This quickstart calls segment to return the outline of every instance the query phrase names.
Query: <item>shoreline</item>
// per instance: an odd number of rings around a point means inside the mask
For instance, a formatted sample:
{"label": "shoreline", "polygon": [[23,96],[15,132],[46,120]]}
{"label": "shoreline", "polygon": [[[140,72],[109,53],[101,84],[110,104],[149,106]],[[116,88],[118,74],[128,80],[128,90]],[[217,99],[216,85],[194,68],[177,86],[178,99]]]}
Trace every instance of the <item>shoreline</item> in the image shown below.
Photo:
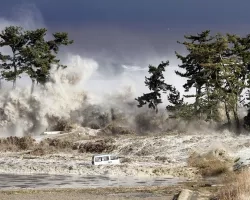
{"label": "shoreline", "polygon": [[26,175],[4,174],[0,174],[0,179],[2,180],[0,184],[0,190],[9,190],[30,189],[35,190],[46,189],[50,188],[51,189],[90,189],[113,188],[131,188],[154,187],[164,187],[162,186],[170,187],[174,186],[181,185],[188,182],[188,180],[173,178],[166,178],[162,177],[154,178],[129,177],[119,177],[97,176],[78,176],[56,175]]}
{"label": "shoreline", "polygon": [[184,189],[190,189],[194,190],[199,193],[204,195],[206,197],[203,199],[209,199],[208,197],[212,194],[217,191],[217,187],[199,187],[193,186],[197,183],[183,183],[178,185],[170,186],[148,186],[126,187],[113,187],[91,188],[63,188],[31,189],[20,189],[4,190],[0,190],[0,200],[6,200],[10,199],[15,200],[28,200],[34,198],[38,200],[67,200],[70,198],[71,200],[88,199],[105,200],[103,199],[118,200],[138,199],[155,200],[172,200],[178,193]]}
{"label": "shoreline", "polygon": [[117,192],[121,193],[132,192],[152,192],[157,191],[176,190],[174,189],[178,190],[183,187],[184,184],[177,184],[179,185],[161,186],[140,186],[132,187],[134,186],[128,187],[108,187],[88,188],[40,188],[32,189],[34,188],[20,189],[12,189],[4,190],[0,189],[0,193],[10,194],[15,193],[15,194],[28,193],[37,193],[52,192],[50,191],[57,192],[63,192],[61,191],[68,192],[94,193],[97,191],[101,193],[113,193]]}

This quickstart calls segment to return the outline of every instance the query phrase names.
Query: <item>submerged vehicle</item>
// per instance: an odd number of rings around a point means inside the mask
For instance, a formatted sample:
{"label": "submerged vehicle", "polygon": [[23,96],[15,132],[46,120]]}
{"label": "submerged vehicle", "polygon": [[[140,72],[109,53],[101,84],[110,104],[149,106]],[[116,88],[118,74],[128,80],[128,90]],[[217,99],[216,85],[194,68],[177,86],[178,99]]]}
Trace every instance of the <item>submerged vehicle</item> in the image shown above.
{"label": "submerged vehicle", "polygon": [[92,158],[92,165],[98,165],[113,164],[120,164],[120,160],[118,156],[109,154],[101,154],[97,155],[93,155]]}

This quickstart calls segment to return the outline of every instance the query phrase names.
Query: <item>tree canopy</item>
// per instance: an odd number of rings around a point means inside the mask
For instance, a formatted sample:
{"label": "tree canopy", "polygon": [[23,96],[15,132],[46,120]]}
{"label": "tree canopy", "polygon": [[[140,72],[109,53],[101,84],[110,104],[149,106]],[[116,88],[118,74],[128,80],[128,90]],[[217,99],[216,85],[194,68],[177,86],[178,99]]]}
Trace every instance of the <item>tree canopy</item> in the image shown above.
{"label": "tree canopy", "polygon": [[138,107],[142,107],[143,105],[148,104],[148,107],[156,111],[157,114],[158,110],[158,105],[162,103],[162,99],[161,98],[162,94],[160,93],[168,93],[168,98],[169,102],[175,105],[177,105],[182,104],[182,100],[180,100],[180,94],[176,89],[176,88],[169,84],[165,83],[163,72],[164,72],[166,67],[169,65],[169,61],[165,61],[167,62],[163,62],[156,67],[151,65],[149,67],[149,71],[148,71],[151,75],[149,78],[145,77],[145,84],[151,92],[144,94],[141,96],[135,99],[136,100],[137,100],[139,104]]}
{"label": "tree canopy", "polygon": [[52,40],[46,40],[45,37],[47,33],[47,30],[43,28],[34,30],[25,30],[21,27],[15,26],[9,26],[2,31],[0,35],[0,47],[10,49],[10,53],[6,54],[0,54],[0,60],[1,78],[13,82],[13,88],[17,87],[16,86],[16,80],[24,74],[28,75],[32,81],[32,87],[31,92],[33,92],[35,81],[39,84],[43,84],[49,79],[51,66],[54,64],[61,68],[66,66],[61,65],[59,59],[57,59],[57,55],[61,46],[63,45],[65,46],[73,43],[73,40],[69,40],[67,33],[63,32],[59,32],[52,34],[53,38]]}
{"label": "tree canopy", "polygon": [[[179,91],[173,86],[164,83],[165,79],[162,73],[154,73],[154,79],[146,78],[145,84],[150,90],[153,88],[153,92],[143,95],[136,99],[139,103],[139,108],[149,102],[149,107],[156,107],[151,105],[153,100],[154,104],[163,103],[159,93],[169,91],[168,97],[169,103],[167,110],[175,115],[175,116],[186,120],[191,119],[202,119],[208,121],[221,121],[221,107],[226,116],[228,126],[230,129],[233,121],[236,128],[237,133],[241,133],[241,124],[239,114],[239,108],[243,106],[250,107],[249,99],[250,69],[250,35],[242,37],[232,34],[218,34],[212,35],[208,29],[196,35],[192,35],[184,36],[185,42],[177,42],[187,49],[187,55],[182,55],[176,52],[176,57],[182,62],[179,66],[180,70],[176,70],[175,73],[187,81],[183,86],[185,93],[181,99]],[[250,112],[244,119],[244,127],[250,126]],[[184,103],[187,98],[193,98],[193,103]],[[155,80],[160,80],[158,85],[154,89],[151,85],[154,85]],[[149,73],[152,75],[152,66],[149,66]],[[244,99],[242,98],[247,91],[248,98]],[[158,87],[159,84],[169,86],[167,87]],[[247,100],[246,104],[242,104],[243,100]],[[194,91],[193,95],[190,91]]]}

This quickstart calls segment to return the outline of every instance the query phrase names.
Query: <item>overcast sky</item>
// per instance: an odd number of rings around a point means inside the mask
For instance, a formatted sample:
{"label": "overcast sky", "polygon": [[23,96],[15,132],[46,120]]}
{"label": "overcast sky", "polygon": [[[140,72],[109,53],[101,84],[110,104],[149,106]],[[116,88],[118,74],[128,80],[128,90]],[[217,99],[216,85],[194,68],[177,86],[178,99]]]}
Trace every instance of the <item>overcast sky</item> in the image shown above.
{"label": "overcast sky", "polygon": [[250,32],[250,11],[250,0],[211,0],[207,1],[203,0],[29,0],[5,0],[1,2],[0,13],[1,17],[11,18],[15,18],[20,8],[26,7],[33,10],[37,13],[36,17],[41,18],[46,26],[52,31],[68,31],[70,36],[76,42],[70,47],[72,51],[95,59],[108,65],[112,65],[111,68],[118,69],[121,64],[139,65],[144,67],[152,62],[158,62],[164,58],[168,58],[172,59],[174,51],[181,49],[180,45],[176,44],[176,40],[182,40],[184,34],[195,33],[206,29],[210,29],[219,32],[229,31],[235,33],[245,33]]}
{"label": "overcast sky", "polygon": [[247,0],[211,0],[209,1],[195,0],[125,0],[49,0],[8,0],[1,2],[1,13],[7,15],[11,15],[10,11],[16,6],[26,3],[26,4],[30,3],[35,4],[42,14],[46,22],[52,25],[68,25],[76,27],[90,25],[101,25],[122,26],[124,25],[128,27],[137,26],[141,27],[154,25],[165,26],[170,26],[173,28],[179,28],[192,26],[199,27],[209,26],[210,27],[223,27],[227,25],[248,24],[250,2]]}

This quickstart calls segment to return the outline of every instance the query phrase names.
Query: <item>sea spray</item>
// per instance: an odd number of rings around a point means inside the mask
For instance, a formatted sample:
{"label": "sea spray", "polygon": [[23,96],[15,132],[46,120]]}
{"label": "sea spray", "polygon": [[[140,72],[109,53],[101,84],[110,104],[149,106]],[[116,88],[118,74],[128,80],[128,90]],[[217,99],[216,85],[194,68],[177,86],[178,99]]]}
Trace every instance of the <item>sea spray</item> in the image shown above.
{"label": "sea spray", "polygon": [[39,134],[52,126],[53,118],[58,120],[62,119],[66,120],[70,120],[72,111],[81,109],[86,103],[86,94],[83,89],[83,82],[98,68],[98,64],[92,60],[85,60],[77,55],[73,56],[68,56],[69,60],[66,64],[69,66],[65,69],[58,69],[54,68],[51,71],[51,80],[43,86],[36,86],[35,90],[31,95],[29,88],[18,88],[14,90],[5,91],[1,91],[0,104],[0,113],[1,111],[0,121],[1,135],[14,135],[18,136],[30,134]]}

